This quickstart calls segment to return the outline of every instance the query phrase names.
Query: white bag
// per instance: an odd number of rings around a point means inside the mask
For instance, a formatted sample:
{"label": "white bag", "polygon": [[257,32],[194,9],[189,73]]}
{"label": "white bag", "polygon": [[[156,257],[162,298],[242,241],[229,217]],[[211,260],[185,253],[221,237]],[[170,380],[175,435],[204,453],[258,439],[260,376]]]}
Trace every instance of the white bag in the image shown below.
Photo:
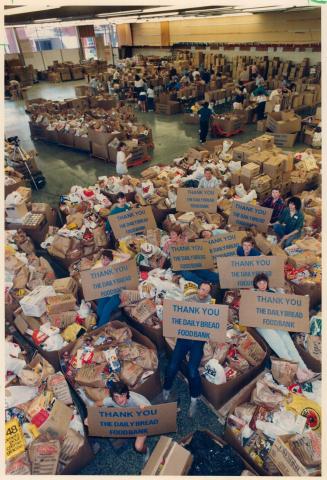
{"label": "white bag", "polygon": [[211,359],[205,364],[204,371],[204,375],[207,380],[211,383],[218,385],[225,383],[226,383],[226,377],[224,369],[220,364],[217,359]]}

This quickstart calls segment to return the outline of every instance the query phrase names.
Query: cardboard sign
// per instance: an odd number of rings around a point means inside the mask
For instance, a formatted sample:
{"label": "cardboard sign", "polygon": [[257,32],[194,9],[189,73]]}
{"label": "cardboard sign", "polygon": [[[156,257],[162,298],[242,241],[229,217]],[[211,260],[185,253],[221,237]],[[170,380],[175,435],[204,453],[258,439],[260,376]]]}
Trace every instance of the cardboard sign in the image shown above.
{"label": "cardboard sign", "polygon": [[253,278],[259,273],[264,273],[268,276],[270,288],[284,288],[284,261],[283,257],[277,256],[266,256],[248,257],[234,256],[232,257],[220,257],[217,262],[220,284],[221,288],[253,288]]}
{"label": "cardboard sign", "polygon": [[170,300],[166,299],[163,305],[163,333],[164,337],[182,338],[201,341],[209,341],[224,342],[226,339],[226,333],[228,314],[228,306],[224,305],[220,305],[181,301]]}
{"label": "cardboard sign", "polygon": [[176,210],[179,212],[187,212],[191,211],[196,212],[205,212],[216,213],[217,209],[218,189],[196,188],[178,188],[177,193]]}
{"label": "cardboard sign", "polygon": [[259,206],[251,205],[244,202],[238,201],[233,201],[232,206],[231,212],[229,216],[228,223],[233,226],[248,228],[255,226],[259,232],[267,232],[269,222],[270,222],[273,210],[272,209]]}
{"label": "cardboard sign", "polygon": [[198,241],[194,242],[186,243],[183,245],[170,246],[169,250],[172,267],[172,269],[176,271],[183,270],[192,270],[207,269],[214,268],[214,263],[213,258],[210,252],[208,243],[205,241]]}
{"label": "cardboard sign", "polygon": [[143,409],[137,408],[88,407],[88,413],[89,435],[93,436],[108,437],[134,437],[140,435],[158,435],[163,433],[176,432],[177,402],[158,405],[149,406]]}
{"label": "cardboard sign", "polygon": [[80,273],[84,297],[86,301],[112,296],[120,293],[121,290],[126,289],[138,289],[138,275],[136,263],[134,259],[132,260],[111,265],[104,267],[82,271]]}
{"label": "cardboard sign", "polygon": [[25,441],[23,432],[21,427],[17,418],[15,418],[5,423],[5,440],[6,460],[9,460],[14,457],[24,452],[25,450]]}
{"label": "cardboard sign", "polygon": [[209,250],[213,257],[215,262],[217,261],[217,257],[235,256],[237,248],[241,243],[241,241],[246,235],[246,231],[237,231],[224,234],[216,235],[211,238],[206,240],[209,246]]}
{"label": "cardboard sign", "polygon": [[302,332],[309,333],[309,296],[273,293],[254,291],[244,291],[241,296],[239,318],[241,324],[247,326],[265,328],[295,332]]}
{"label": "cardboard sign", "polygon": [[151,206],[147,206],[140,208],[133,208],[124,212],[108,216],[109,223],[113,231],[115,237],[118,239],[125,237],[129,235],[143,234],[148,229],[152,229],[157,227],[156,222],[153,215]]}

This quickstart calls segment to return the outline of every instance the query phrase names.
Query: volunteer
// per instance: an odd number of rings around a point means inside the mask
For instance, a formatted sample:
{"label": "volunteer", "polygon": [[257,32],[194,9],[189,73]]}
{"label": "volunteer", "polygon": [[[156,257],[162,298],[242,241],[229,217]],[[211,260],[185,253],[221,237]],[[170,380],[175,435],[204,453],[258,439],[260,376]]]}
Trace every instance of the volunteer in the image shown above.
{"label": "volunteer", "polygon": [[290,246],[294,240],[299,238],[304,224],[304,217],[303,213],[301,209],[301,202],[300,198],[296,197],[291,197],[288,201],[288,206],[283,211],[279,217],[276,223],[273,224],[273,228],[279,240],[279,245],[284,248]]}
{"label": "volunteer", "polygon": [[249,71],[248,67],[244,66],[243,70],[240,74],[239,76],[239,80],[243,82],[248,82],[249,80]]}
{"label": "volunteer", "polygon": [[[168,400],[174,380],[187,353],[189,353],[189,359],[187,365],[187,374],[189,385],[191,400],[188,414],[191,418],[195,415],[199,398],[202,392],[201,378],[198,369],[203,355],[204,341],[198,341],[190,339],[182,339],[178,338],[173,352],[166,370],[165,380],[163,388],[163,397],[166,402]],[[211,285],[206,282],[202,282],[199,286],[198,293],[187,298],[187,302],[204,303],[211,303],[211,298],[210,292],[211,290]]]}
{"label": "volunteer", "polygon": [[116,166],[116,172],[118,176],[126,175],[128,172],[127,162],[132,157],[132,153],[127,156],[126,157],[126,152],[127,148],[125,143],[124,142],[120,142],[117,149]]}
{"label": "volunteer", "polygon": [[204,102],[203,106],[198,112],[199,117],[200,115],[200,143],[204,143],[208,134],[209,127],[209,123],[213,113],[211,109],[209,109],[209,104],[208,102]]}
{"label": "volunteer", "polygon": [[258,73],[255,79],[256,87],[261,86],[259,85],[264,85],[264,81],[265,83],[264,79],[260,73]]}
{"label": "volunteer", "polygon": [[214,236],[222,234],[226,234],[229,232],[225,229],[221,229],[217,228],[212,230],[205,229],[200,232],[199,237],[201,238],[208,239],[213,237]]}
{"label": "volunteer", "polygon": [[[278,357],[284,359],[298,363],[298,369],[297,376],[300,381],[307,381],[315,375],[311,370],[309,370],[298,352],[288,331],[283,330],[264,328],[255,328],[268,344],[272,350],[276,353]],[[254,290],[262,292],[275,293],[275,290],[269,288],[269,281],[268,276],[264,273],[259,273],[254,277],[253,284]]]}
{"label": "volunteer", "polygon": [[11,97],[11,99],[16,100],[17,100],[21,98],[21,86],[19,81],[18,80],[19,77],[15,75],[15,79],[9,81],[9,90]]}
{"label": "volunteer", "polygon": [[261,252],[256,248],[254,239],[250,236],[247,236],[242,239],[241,244],[237,248],[236,254],[239,256],[260,256]]}
{"label": "volunteer", "polygon": [[[102,400],[96,401],[95,404],[99,407],[103,406],[106,407],[123,408],[121,407],[130,408],[140,408],[142,410],[151,405],[147,398],[140,394],[134,392],[130,392],[128,386],[122,380],[117,382],[111,382],[106,385],[109,391],[110,395]],[[134,446],[134,450],[138,453],[144,455],[144,464],[148,461],[150,454],[149,448],[146,445],[147,436],[141,435],[136,437]]]}
{"label": "volunteer", "polygon": [[91,88],[91,94],[93,95],[97,95],[98,92],[99,82],[97,77],[92,76],[90,81],[89,85]]}
{"label": "volunteer", "polygon": [[[126,196],[123,192],[119,192],[117,196],[117,203],[113,205],[110,211],[109,216],[114,215],[118,213],[121,213],[132,208],[132,207],[128,202],[127,204]],[[108,235],[112,235],[112,230],[110,224],[109,219],[107,219],[105,225],[105,230]]]}
{"label": "volunteer", "polygon": [[206,167],[204,170],[204,177],[202,178],[201,179],[199,183],[198,188],[204,188],[213,189],[219,187],[219,186],[221,182],[217,178],[213,176],[212,171],[210,167]]}
{"label": "volunteer", "polygon": [[145,87],[143,88],[142,88],[139,94],[138,101],[138,102],[141,112],[145,113],[146,111],[146,105],[147,95]]}
{"label": "volunteer", "polygon": [[146,93],[147,95],[147,102],[148,112],[153,112],[154,110],[154,96],[155,96],[153,88],[151,83],[150,83]]}
{"label": "volunteer", "polygon": [[181,237],[182,231],[181,227],[178,225],[174,227],[173,227],[169,233],[169,238],[164,244],[162,249],[165,253],[169,254],[169,249],[171,245],[177,245],[183,243]]}
{"label": "volunteer", "polygon": [[257,120],[261,120],[264,119],[265,107],[268,96],[267,98],[267,94],[268,95],[265,89],[264,85],[259,85],[252,93],[252,97],[256,100],[257,104],[257,108],[256,106],[255,111],[257,114]]}
{"label": "volunteer", "polygon": [[137,99],[139,95],[142,90],[143,90],[144,86],[144,82],[142,78],[141,79],[139,75],[135,75],[134,88],[135,94]]}
{"label": "volunteer", "polygon": [[281,196],[280,191],[278,187],[274,187],[272,190],[271,195],[265,200],[261,203],[262,206],[266,208],[270,208],[274,210],[273,211],[270,225],[276,222],[279,217],[283,211],[285,207],[285,204],[283,199]]}

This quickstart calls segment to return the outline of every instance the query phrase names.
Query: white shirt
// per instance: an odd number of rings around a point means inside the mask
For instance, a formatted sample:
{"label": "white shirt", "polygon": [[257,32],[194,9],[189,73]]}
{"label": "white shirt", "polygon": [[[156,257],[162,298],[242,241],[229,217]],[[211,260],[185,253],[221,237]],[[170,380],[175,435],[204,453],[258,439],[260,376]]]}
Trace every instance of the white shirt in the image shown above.
{"label": "white shirt", "polygon": [[153,89],[149,87],[147,90],[147,94],[148,98],[154,98],[154,91]]}
{"label": "white shirt", "polygon": [[219,186],[219,182],[217,178],[216,177],[212,177],[209,181],[204,177],[200,180],[198,187],[199,188],[208,188],[210,189],[215,188]]}
{"label": "white shirt", "polygon": [[135,80],[135,86],[136,88],[140,88],[144,86],[144,82],[143,79],[139,79],[141,80]]}
{"label": "white shirt", "polygon": [[119,151],[117,152],[116,163],[116,171],[118,175],[126,174],[128,173],[126,157],[125,153],[123,151]]}
{"label": "white shirt", "polygon": [[196,76],[200,76],[200,72],[199,71],[196,71],[192,72],[193,79],[195,80]]}

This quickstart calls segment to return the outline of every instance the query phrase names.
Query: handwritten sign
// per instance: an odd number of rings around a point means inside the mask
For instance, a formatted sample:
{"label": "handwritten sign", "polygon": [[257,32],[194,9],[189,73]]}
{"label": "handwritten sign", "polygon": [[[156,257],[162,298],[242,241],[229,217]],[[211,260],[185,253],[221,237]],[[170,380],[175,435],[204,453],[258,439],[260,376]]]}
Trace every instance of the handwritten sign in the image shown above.
{"label": "handwritten sign", "polygon": [[237,231],[235,232],[231,232],[224,234],[220,234],[216,235],[211,238],[206,240],[209,246],[209,250],[213,257],[215,262],[218,259],[215,257],[220,257],[235,256],[237,248],[241,243],[242,239],[246,236],[246,231]]}
{"label": "handwritten sign", "polygon": [[106,267],[81,271],[81,280],[84,297],[86,301],[113,296],[113,295],[118,294],[124,289],[137,289],[138,285],[138,275],[136,263],[134,259],[129,261],[110,265]]}
{"label": "handwritten sign", "polygon": [[176,210],[180,212],[187,212],[191,211],[196,212],[205,212],[216,213],[217,209],[218,189],[194,188],[178,188],[177,193]]}
{"label": "handwritten sign", "polygon": [[137,408],[88,407],[88,413],[89,435],[93,436],[108,437],[134,437],[140,435],[157,435],[176,431],[177,402],[150,406],[143,409]]}
{"label": "handwritten sign", "polygon": [[214,267],[214,263],[212,255],[210,254],[208,242],[204,241],[198,241],[175,246],[171,245],[169,249],[171,262],[172,264],[172,269],[176,271],[181,270],[190,270],[209,269]]}
{"label": "handwritten sign", "polygon": [[163,303],[163,333],[164,337],[184,338],[193,340],[204,341],[214,341],[221,342],[225,341],[228,315],[228,306],[224,305],[204,304],[192,302],[167,300]]}
{"label": "handwritten sign", "polygon": [[129,235],[143,234],[148,229],[152,229],[157,227],[156,222],[153,215],[151,206],[147,206],[140,208],[134,208],[121,213],[110,215],[108,217],[109,222],[114,234],[117,239],[125,237]]}
{"label": "handwritten sign", "polygon": [[254,205],[239,201],[233,201],[232,205],[231,214],[230,212],[228,223],[233,226],[248,228],[255,226],[259,232],[266,232],[272,215],[272,209]]}
{"label": "handwritten sign", "polygon": [[269,282],[269,286],[273,288],[282,288],[284,285],[284,258],[280,256],[269,256],[247,257],[234,256],[232,257],[223,257],[217,259],[219,278],[221,288],[253,288],[253,278],[259,273],[264,273],[268,276]]}
{"label": "handwritten sign", "polygon": [[309,296],[302,296],[298,295],[273,293],[254,291],[244,291],[241,296],[239,318],[241,324],[252,327],[269,328],[279,330],[284,330],[294,332],[309,332]]}

